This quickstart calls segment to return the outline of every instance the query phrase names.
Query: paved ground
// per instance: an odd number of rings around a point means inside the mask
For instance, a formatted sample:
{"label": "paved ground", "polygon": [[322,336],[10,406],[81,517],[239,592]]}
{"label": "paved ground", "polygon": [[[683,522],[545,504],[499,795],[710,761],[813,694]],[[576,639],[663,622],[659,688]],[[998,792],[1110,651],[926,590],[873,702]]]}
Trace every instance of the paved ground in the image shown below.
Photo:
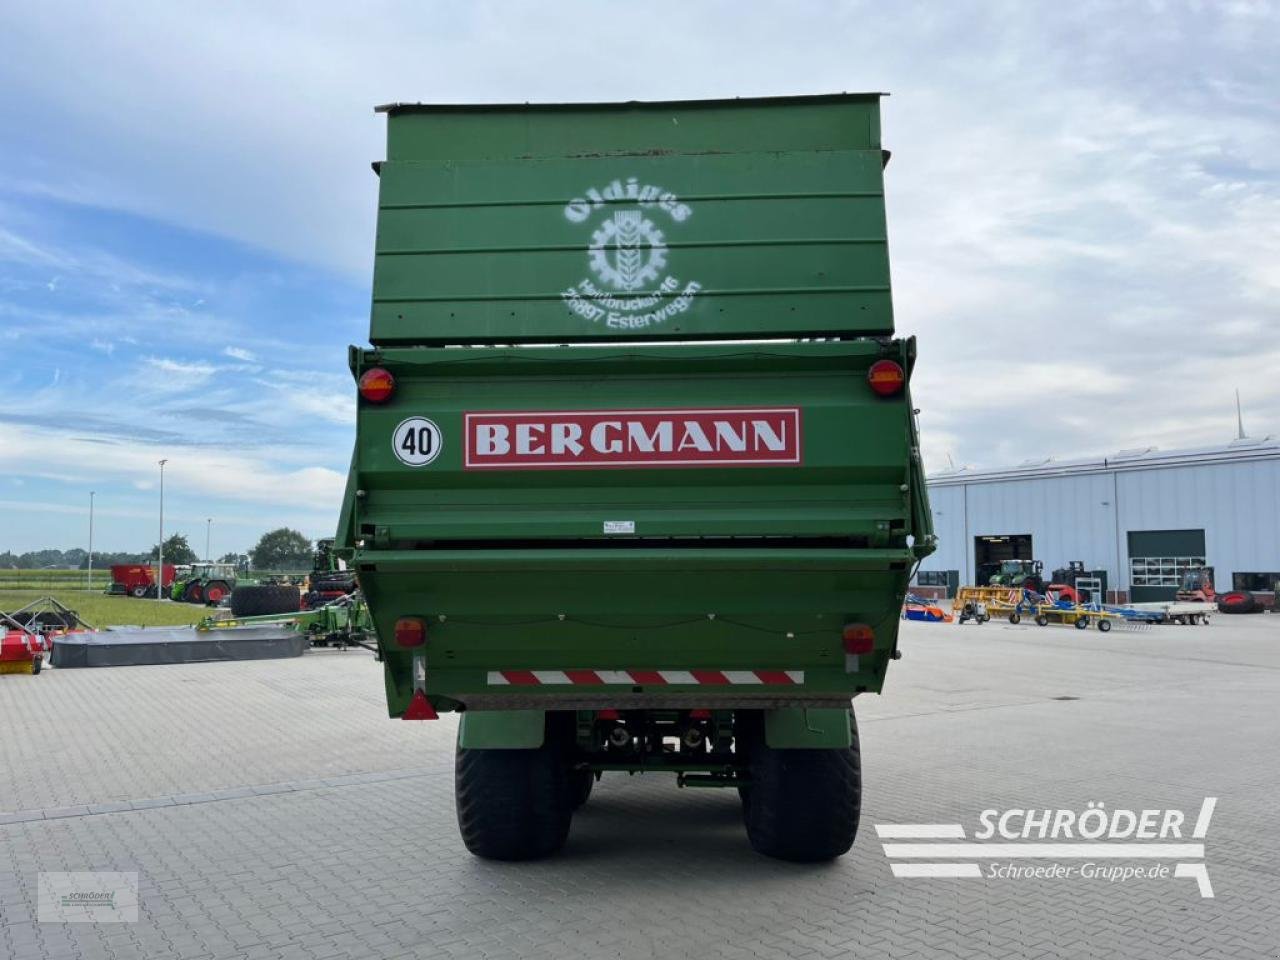
{"label": "paved ground", "polygon": [[[862,832],[851,855],[830,866],[802,867],[760,859],[745,843],[734,793],[678,790],[666,777],[606,778],[576,820],[564,855],[544,863],[500,866],[471,859],[457,838],[452,799],[452,720],[413,724],[385,720],[379,668],[365,652],[321,652],[293,661],[57,671],[0,681],[0,957],[168,958],[613,957],[1277,957],[1280,951],[1280,615],[1216,619],[1211,626],[1097,634],[1057,628],[909,624],[885,696],[859,701],[866,787]],[[1205,796],[1220,797],[1205,844],[1215,898],[1203,899],[1193,880],[894,879],[874,823],[956,822],[973,835],[979,810],[1008,807],[1179,807],[1193,820]],[[139,923],[100,925],[36,923],[36,874],[56,870],[138,870],[143,898]]]}

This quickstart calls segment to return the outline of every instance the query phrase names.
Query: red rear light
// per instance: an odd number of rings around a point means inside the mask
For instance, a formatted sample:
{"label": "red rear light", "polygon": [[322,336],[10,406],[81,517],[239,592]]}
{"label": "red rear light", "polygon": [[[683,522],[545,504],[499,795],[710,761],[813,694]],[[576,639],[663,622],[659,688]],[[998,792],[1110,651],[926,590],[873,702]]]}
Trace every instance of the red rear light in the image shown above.
{"label": "red rear light", "polygon": [[853,655],[869,654],[873,651],[875,638],[872,629],[868,625],[860,623],[853,623],[845,625],[842,634],[842,643],[844,651],[848,654]]}
{"label": "red rear light", "polygon": [[374,367],[364,372],[359,379],[358,384],[359,393],[366,401],[376,404],[384,403],[393,395],[395,388],[395,380],[388,370],[378,367]]}
{"label": "red rear light", "polygon": [[891,360],[882,359],[872,364],[868,371],[867,380],[870,387],[878,395],[887,397],[900,393],[905,385],[906,379],[903,368],[897,363]]}
{"label": "red rear light", "polygon": [[416,618],[400,618],[395,622],[394,634],[396,643],[402,647],[415,647],[422,646],[426,640],[426,628],[423,620]]}

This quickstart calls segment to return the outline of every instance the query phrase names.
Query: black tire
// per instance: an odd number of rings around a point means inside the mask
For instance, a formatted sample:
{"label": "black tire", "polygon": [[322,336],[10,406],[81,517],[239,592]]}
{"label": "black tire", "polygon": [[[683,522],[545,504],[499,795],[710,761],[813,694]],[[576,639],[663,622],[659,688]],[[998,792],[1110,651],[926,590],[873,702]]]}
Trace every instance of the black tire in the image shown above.
{"label": "black tire", "polygon": [[570,783],[572,807],[575,811],[585,805],[591,794],[595,780],[595,774],[589,770],[573,770],[570,774]]}
{"label": "black tire", "polygon": [[1240,591],[1232,591],[1219,600],[1217,605],[1219,612],[1226,614],[1245,614],[1254,612],[1257,607],[1257,602],[1251,593]]}
{"label": "black tire", "polygon": [[567,839],[575,797],[569,761],[572,728],[564,723],[565,716],[548,712],[543,746],[533,749],[456,749],[455,793],[457,817],[463,842],[472,854],[487,860],[516,861],[544,858],[558,851]]}
{"label": "black tire", "polygon": [[43,664],[43,658],[40,654],[33,657],[32,666],[32,672],[34,676],[41,672]]}
{"label": "black tire", "polygon": [[149,588],[145,586],[137,585],[132,587],[129,592],[132,597],[140,599],[145,598],[149,592]]}
{"label": "black tire", "polygon": [[300,605],[300,594],[296,587],[284,585],[244,585],[235,587],[231,594],[231,610],[234,617],[243,617],[298,612]]}
{"label": "black tire", "polygon": [[742,790],[744,819],[750,844],[759,854],[794,862],[819,862],[834,859],[849,851],[855,839],[860,815],[861,783],[859,743],[855,727],[850,748],[826,749],[775,749],[765,745],[759,714],[755,714],[743,726],[749,781]]}
{"label": "black tire", "polygon": [[1105,618],[1102,618],[1098,620],[1097,629],[1101,632],[1109,632],[1112,628],[1111,621]]}
{"label": "black tire", "polygon": [[1035,617],[1035,621],[1038,626],[1046,626],[1049,622],[1049,618],[1043,614],[1039,614]]}
{"label": "black tire", "polygon": [[1020,613],[1015,612],[1008,615],[1008,620],[1010,624],[1016,624],[1020,623],[1021,617]]}
{"label": "black tire", "polygon": [[184,589],[182,595],[183,602],[194,604],[203,603],[203,591],[199,581],[191,581]]}
{"label": "black tire", "polygon": [[990,614],[985,614],[980,617],[979,620],[980,623],[984,623],[989,622],[991,618]]}
{"label": "black tire", "polygon": [[1074,623],[1077,630],[1084,630],[1088,628],[1090,621],[1088,617],[1081,616],[1076,619]]}

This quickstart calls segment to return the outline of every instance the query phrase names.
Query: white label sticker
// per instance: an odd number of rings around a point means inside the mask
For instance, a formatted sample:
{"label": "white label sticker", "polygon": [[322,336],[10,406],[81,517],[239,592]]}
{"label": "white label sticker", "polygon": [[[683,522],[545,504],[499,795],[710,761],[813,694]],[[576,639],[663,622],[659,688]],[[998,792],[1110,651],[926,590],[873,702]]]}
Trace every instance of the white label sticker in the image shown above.
{"label": "white label sticker", "polygon": [[429,464],[437,458],[442,448],[442,435],[438,426],[431,420],[419,416],[403,420],[396,428],[393,434],[392,445],[395,456],[403,463],[409,466],[417,467]]}
{"label": "white label sticker", "polygon": [[635,522],[630,520],[603,521],[603,533],[608,534],[635,534]]}

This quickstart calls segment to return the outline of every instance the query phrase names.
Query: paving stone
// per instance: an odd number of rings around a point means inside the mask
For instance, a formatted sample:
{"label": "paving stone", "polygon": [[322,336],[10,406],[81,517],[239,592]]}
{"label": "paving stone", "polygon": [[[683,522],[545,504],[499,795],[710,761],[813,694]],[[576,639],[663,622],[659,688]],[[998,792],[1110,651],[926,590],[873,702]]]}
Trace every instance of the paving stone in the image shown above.
{"label": "paving stone", "polygon": [[[46,672],[32,682],[0,684],[0,716],[47,717],[42,738],[0,738],[6,812],[0,820],[0,957],[96,960],[141,956],[190,960],[434,957],[591,958],[1006,958],[1173,957],[1274,958],[1280,938],[1280,844],[1274,828],[1280,710],[1280,617],[1218,618],[1207,628],[1085,634],[1054,628],[904,624],[902,661],[892,666],[884,696],[858,698],[865,785],[862,828],[852,854],[828,866],[780,864],[754,855],[744,838],[734,792],[677,790],[670,777],[607,775],[577,817],[562,856],[534,864],[487,864],[468,855],[457,836],[451,770],[456,717],[419,725],[386,719],[380,666],[362,651],[317,652],[297,660]],[[1134,882],[894,879],[874,824],[959,821],[972,834],[981,809],[1022,807],[1179,807],[1193,817],[1205,795],[1220,797],[1205,847],[1216,899],[1201,899],[1192,880]],[[41,870],[138,870],[143,906],[137,924],[60,926],[36,923],[36,876]]]}

